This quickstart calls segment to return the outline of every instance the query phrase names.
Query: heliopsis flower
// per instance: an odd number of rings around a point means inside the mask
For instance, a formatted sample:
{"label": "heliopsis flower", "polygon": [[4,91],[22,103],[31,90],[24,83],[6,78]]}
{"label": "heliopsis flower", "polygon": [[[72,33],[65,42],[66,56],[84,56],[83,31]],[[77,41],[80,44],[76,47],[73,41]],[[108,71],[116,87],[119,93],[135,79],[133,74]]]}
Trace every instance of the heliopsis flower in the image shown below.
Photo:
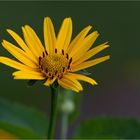
{"label": "heliopsis flower", "polygon": [[5,40],[3,40],[2,44],[4,48],[16,58],[16,60],[1,56],[0,58],[0,62],[4,64],[14,68],[18,71],[13,72],[14,79],[40,80],[45,80],[44,85],[48,86],[52,85],[55,81],[64,88],[73,90],[77,92],[83,90],[83,88],[78,80],[81,80],[89,83],[93,85],[97,84],[96,81],[91,78],[81,74],[75,73],[87,68],[95,65],[109,59],[109,55],[91,60],[90,58],[96,54],[109,46],[106,42],[93,48],[91,48],[95,41],[100,34],[96,31],[91,32],[93,33],[88,34],[92,27],[90,26],[85,27],[72,41],[72,22],[71,18],[65,18],[58,33],[57,38],[56,36],[53,24],[50,18],[46,17],[44,20],[44,46],[41,42],[39,38],[35,32],[30,26],[26,25],[22,28],[24,40],[17,34],[13,31],[9,29],[7,31],[13,38],[17,43],[19,47]]}

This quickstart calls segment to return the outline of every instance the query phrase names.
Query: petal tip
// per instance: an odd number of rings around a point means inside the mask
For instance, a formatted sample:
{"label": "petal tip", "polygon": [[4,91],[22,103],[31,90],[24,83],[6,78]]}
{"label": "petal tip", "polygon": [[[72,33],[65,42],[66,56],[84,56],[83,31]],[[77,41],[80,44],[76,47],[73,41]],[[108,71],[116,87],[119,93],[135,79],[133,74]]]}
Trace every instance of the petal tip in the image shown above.
{"label": "petal tip", "polygon": [[99,84],[95,81],[94,85],[98,85]]}
{"label": "petal tip", "polygon": [[4,43],[5,45],[4,41],[5,42],[3,39],[1,43],[4,48]]}
{"label": "petal tip", "polygon": [[65,17],[63,21],[67,22],[65,21],[71,21],[72,20],[71,17]]}
{"label": "petal tip", "polygon": [[51,86],[47,83],[44,83],[45,86]]}
{"label": "petal tip", "polygon": [[7,29],[5,30],[9,33],[13,31],[11,29]]}
{"label": "petal tip", "polygon": [[14,80],[17,79],[18,79],[15,75],[13,78]]}
{"label": "petal tip", "polygon": [[98,85],[98,84],[94,79],[91,84],[94,85]]}
{"label": "petal tip", "polygon": [[95,32],[98,37],[99,33],[98,30],[97,32],[96,30]]}
{"label": "petal tip", "polygon": [[72,90],[75,91],[76,93],[80,93],[81,90]]}
{"label": "petal tip", "polygon": [[107,59],[110,59],[111,56],[109,55],[108,54]]}
{"label": "petal tip", "polygon": [[94,26],[90,25],[87,27],[91,29],[91,28]]}
{"label": "petal tip", "polygon": [[109,43],[108,45],[107,43],[106,48],[110,47]]}
{"label": "petal tip", "polygon": [[72,18],[70,17],[67,18],[71,21],[72,21]]}
{"label": "petal tip", "polygon": [[50,20],[50,18],[51,17],[48,16],[44,17],[44,20]]}
{"label": "petal tip", "polygon": [[27,29],[33,29],[28,25],[27,24],[23,26],[26,28]]}
{"label": "petal tip", "polygon": [[71,19],[70,15],[69,17],[65,17],[68,19]]}

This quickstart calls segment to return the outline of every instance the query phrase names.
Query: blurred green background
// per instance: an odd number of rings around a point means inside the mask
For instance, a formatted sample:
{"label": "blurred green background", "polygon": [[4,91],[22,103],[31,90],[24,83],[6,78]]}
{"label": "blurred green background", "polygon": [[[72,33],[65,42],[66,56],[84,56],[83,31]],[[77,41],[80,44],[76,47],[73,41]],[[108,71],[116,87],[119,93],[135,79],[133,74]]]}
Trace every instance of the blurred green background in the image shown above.
{"label": "blurred green background", "polygon": [[[12,29],[22,36],[21,26],[28,24],[33,27],[43,42],[43,18],[46,16],[50,16],[55,26],[57,33],[62,21],[66,17],[72,17],[73,23],[73,37],[83,28],[88,25],[93,25],[93,30],[99,30],[100,35],[93,47],[108,40],[111,47],[96,56],[103,56],[109,54],[111,55],[111,59],[94,67],[88,69],[88,71],[92,73],[91,77],[95,78],[99,85],[97,86],[93,86],[83,83],[85,90],[76,96],[83,96],[79,120],[97,116],[119,116],[139,118],[140,116],[140,108],[139,110],[140,102],[140,54],[140,2],[100,2],[77,2],[63,2],[49,2],[45,1],[27,2],[15,2],[0,2],[0,38],[8,40],[15,44],[14,40],[10,36],[6,31],[7,28]],[[0,64],[0,97],[8,99],[14,102],[19,102],[26,105],[35,107],[45,112],[49,111],[50,92],[49,88],[44,87],[41,82],[36,83],[33,87],[27,87],[27,81],[17,80],[13,80],[11,74],[15,70],[11,68]],[[0,48],[0,55],[12,57],[8,52],[4,50],[2,46]]]}

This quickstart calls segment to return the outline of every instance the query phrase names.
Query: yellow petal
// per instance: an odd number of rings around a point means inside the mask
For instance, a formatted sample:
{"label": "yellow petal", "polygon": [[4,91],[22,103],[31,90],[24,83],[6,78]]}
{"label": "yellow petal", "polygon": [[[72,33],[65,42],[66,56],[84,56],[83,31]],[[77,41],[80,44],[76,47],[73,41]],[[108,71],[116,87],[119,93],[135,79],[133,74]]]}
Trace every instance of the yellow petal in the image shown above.
{"label": "yellow petal", "polygon": [[24,42],[22,38],[17,34],[13,31],[9,29],[7,29],[7,31],[15,40],[22,49],[27,53],[29,58],[35,62],[36,62],[36,60],[31,51]]}
{"label": "yellow petal", "polygon": [[44,40],[46,49],[49,54],[52,53],[54,53],[54,50],[56,42],[56,37],[54,27],[52,22],[50,18],[49,17],[45,17],[47,18],[44,18]]}
{"label": "yellow petal", "polygon": [[75,78],[75,79],[84,81],[89,83],[93,85],[97,85],[97,82],[93,79],[89,77],[85,76],[81,74],[68,73],[70,74],[67,75],[71,75],[70,76]]}
{"label": "yellow petal", "polygon": [[75,87],[76,85],[78,89],[79,88],[81,90],[83,90],[83,88],[79,81],[76,80],[76,78],[71,76],[72,75],[67,74],[63,76],[64,78],[68,80],[73,82],[75,85]]}
{"label": "yellow petal", "polygon": [[95,65],[104,61],[108,60],[110,58],[109,54],[108,56],[101,57],[96,59],[84,62],[75,66],[72,65],[71,68],[72,73],[73,72],[81,70]]}
{"label": "yellow petal", "polygon": [[54,83],[54,82],[56,79],[56,77],[55,77],[52,79],[48,78],[44,84],[45,86],[49,86]]}
{"label": "yellow petal", "polygon": [[43,55],[42,54],[41,50],[36,48],[39,48],[35,46],[37,46],[37,44],[35,44],[34,39],[30,31],[28,29],[27,31],[27,27],[25,30],[25,27],[22,27],[22,31],[23,31],[24,38],[27,44],[31,51],[38,60],[39,56]]}
{"label": "yellow petal", "polygon": [[79,92],[79,89],[78,89],[71,83],[67,81],[67,82],[62,78],[63,79],[58,79],[59,86],[60,84],[63,88],[75,91],[75,92]]}
{"label": "yellow petal", "polygon": [[35,32],[29,25],[25,25],[25,29],[27,32],[30,38],[31,42],[34,47],[34,49],[36,49],[39,54],[42,55],[42,52],[44,52],[44,48],[40,40]]}
{"label": "yellow petal", "polygon": [[70,44],[68,48],[67,49],[68,54],[71,56],[72,51],[75,51],[75,48],[76,50],[79,45],[79,42],[81,45],[81,43],[84,39],[87,34],[92,27],[93,26],[88,26],[82,30],[73,40]]}
{"label": "yellow petal", "polygon": [[65,52],[65,50],[66,50],[70,42],[72,33],[72,22],[71,18],[65,18],[63,22],[59,31],[56,43],[56,48],[57,48],[59,53],[63,52],[62,51],[63,48]]}
{"label": "yellow petal", "polygon": [[22,71],[17,71],[12,73],[13,77],[14,76],[22,74],[27,74],[27,73],[32,75],[43,76],[45,75],[39,71],[35,70],[20,70]]}
{"label": "yellow petal", "polygon": [[26,65],[29,66],[33,68],[37,68],[37,66],[33,61],[29,59],[28,55],[22,50],[17,47],[9,42],[5,40],[2,42],[3,47],[10,52],[13,56]]}
{"label": "yellow petal", "polygon": [[14,77],[14,79],[26,79],[37,80],[41,80],[45,79],[45,78],[42,73],[31,71],[33,72],[29,71],[17,71],[12,74]]}
{"label": "yellow petal", "polygon": [[[81,57],[86,51],[90,49],[90,48],[93,44],[99,35],[97,31],[94,31],[94,32],[88,35],[81,43],[81,45],[80,43],[76,50],[72,51],[71,56],[73,59],[75,61]],[[80,55],[77,55],[78,54]]]}
{"label": "yellow petal", "polygon": [[32,68],[18,62],[9,58],[5,57],[0,57],[0,63],[2,63],[16,69],[21,70],[36,70]]}
{"label": "yellow petal", "polygon": [[109,47],[109,45],[105,45],[109,42],[106,42],[102,44],[95,47],[87,52],[82,56],[75,62],[76,61],[73,61],[73,65],[76,65],[81,63],[87,60],[91,57],[95,55],[104,49]]}
{"label": "yellow petal", "polygon": [[22,79],[27,80],[25,79],[30,80],[41,80],[46,79],[44,77],[32,75],[30,74],[25,74],[27,75],[14,76],[14,79]]}
{"label": "yellow petal", "polygon": [[[75,78],[70,76],[71,75],[64,75],[62,79],[58,80],[58,84],[60,80],[61,81],[60,84],[61,86],[61,82],[63,84],[62,86],[65,87],[63,85],[68,86],[67,87],[68,89],[72,89],[73,91],[73,88],[79,90],[77,91],[83,90],[82,86],[81,85]],[[64,83],[65,83],[65,84],[64,85]]]}

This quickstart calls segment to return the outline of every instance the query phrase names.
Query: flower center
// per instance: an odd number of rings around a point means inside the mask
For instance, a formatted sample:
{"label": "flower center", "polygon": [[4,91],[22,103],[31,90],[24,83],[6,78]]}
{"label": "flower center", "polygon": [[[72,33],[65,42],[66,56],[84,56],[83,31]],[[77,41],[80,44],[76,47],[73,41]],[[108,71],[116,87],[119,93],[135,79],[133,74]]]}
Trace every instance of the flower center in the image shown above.
{"label": "flower center", "polygon": [[64,52],[62,49],[62,54],[57,54],[57,50],[55,50],[55,54],[49,54],[46,52],[44,53],[43,51],[43,57],[39,57],[39,62],[40,70],[48,77],[53,78],[54,76],[58,76],[56,77],[60,78],[62,77],[64,73],[68,72],[70,69],[70,64],[72,60],[72,58],[70,59],[68,58],[68,54],[64,54]]}

